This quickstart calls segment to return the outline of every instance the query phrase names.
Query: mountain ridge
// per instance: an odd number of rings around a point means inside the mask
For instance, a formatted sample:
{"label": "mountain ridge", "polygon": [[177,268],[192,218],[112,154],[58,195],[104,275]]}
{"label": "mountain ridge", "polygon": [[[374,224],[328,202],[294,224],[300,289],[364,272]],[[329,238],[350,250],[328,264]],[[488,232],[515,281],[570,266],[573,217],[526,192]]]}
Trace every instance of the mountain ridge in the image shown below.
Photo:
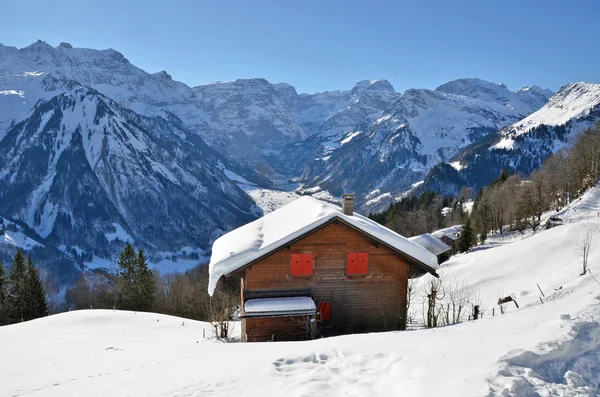
{"label": "mountain ridge", "polygon": [[600,84],[581,82],[566,84],[541,108],[527,117],[491,135],[486,139],[466,147],[451,160],[453,170],[445,165],[433,170],[427,177],[424,184],[419,187],[420,191],[431,189],[447,194],[456,194],[462,186],[477,188],[484,187],[499,174],[503,167],[507,166],[514,172],[528,174],[540,167],[543,161],[561,148],[570,146],[581,132],[600,121]]}

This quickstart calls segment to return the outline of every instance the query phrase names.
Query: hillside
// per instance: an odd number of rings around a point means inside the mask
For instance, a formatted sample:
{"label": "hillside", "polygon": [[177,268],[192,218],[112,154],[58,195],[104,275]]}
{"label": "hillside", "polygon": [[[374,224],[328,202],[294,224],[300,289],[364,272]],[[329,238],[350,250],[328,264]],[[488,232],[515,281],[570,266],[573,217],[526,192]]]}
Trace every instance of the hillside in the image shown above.
{"label": "hillside", "polygon": [[126,242],[132,242],[154,254],[161,251],[176,251],[186,247],[209,249],[211,239],[223,232],[253,219],[261,213],[252,200],[222,172],[227,160],[184,126],[176,117],[145,117],[125,108],[94,90],[73,83],[73,89],[36,105],[28,117],[10,129],[0,144],[0,195],[2,199],[1,211],[6,217],[24,222],[47,242],[68,252],[78,251],[75,256],[88,262],[95,256],[109,258]]}
{"label": "hillside", "polygon": [[[597,396],[600,392],[597,375],[600,371],[600,285],[589,275],[579,276],[580,255],[575,239],[590,226],[600,231],[600,222],[596,216],[588,224],[587,217],[600,211],[600,187],[596,187],[560,213],[567,224],[534,235],[494,240],[470,253],[454,257],[441,268],[442,277],[461,277],[469,286],[478,290],[485,302],[483,319],[434,329],[345,336],[298,343],[225,344],[201,338],[207,324],[155,314],[105,311],[78,311],[0,328],[0,348],[11,360],[0,360],[0,371],[3,375],[0,392],[3,396],[36,394],[50,396],[83,395],[144,395],[151,396],[196,395],[301,396],[321,394],[336,396],[390,396],[400,390],[407,396]],[[499,315],[496,299],[514,294],[521,307],[507,306],[507,314]],[[590,256],[591,272],[600,277],[600,246],[595,239]],[[544,304],[540,303],[537,283],[545,293]],[[490,315],[493,306],[497,316]]]}
{"label": "hillside", "polygon": [[[215,237],[260,215],[261,210],[268,212],[296,197],[297,189],[334,202],[344,190],[357,192],[358,202],[375,211],[406,191],[439,161],[448,159],[465,146],[530,114],[544,104],[550,92],[534,86],[512,92],[506,86],[477,79],[460,79],[431,90],[408,90],[400,95],[387,80],[361,80],[349,89],[308,94],[298,93],[292,85],[254,78],[192,86],[173,80],[167,72],[149,73],[131,63],[124,55],[113,49],[102,50],[75,48],[66,42],[54,47],[40,40],[23,48],[0,45],[0,215],[23,224],[44,240],[38,263],[46,267],[50,259],[69,264],[54,274],[74,276],[73,265],[106,266],[115,258],[125,240],[145,248],[153,262],[161,269],[184,269],[197,262],[190,257],[183,257],[176,252],[193,251],[204,257]],[[5,260],[12,253],[5,243],[0,249]],[[179,255],[179,264],[164,261]]]}
{"label": "hillside", "polygon": [[560,149],[569,147],[584,130],[593,126],[600,121],[600,84],[581,82],[564,85],[542,108],[527,117],[500,130],[479,141],[467,146],[444,164],[436,168],[428,175],[421,189],[432,189],[438,192],[448,194],[456,194],[463,185],[475,188],[484,187],[494,179],[506,165],[516,172],[526,175],[539,168],[545,159]]}
{"label": "hillside", "polygon": [[548,90],[533,89],[511,92],[505,86],[476,79],[460,79],[441,86],[435,90],[417,89],[408,89],[385,109],[379,117],[369,123],[357,124],[342,134],[337,140],[338,146],[333,150],[307,164],[301,178],[306,191],[324,190],[337,197],[343,191],[356,192],[359,206],[365,211],[381,210],[410,189],[413,184],[423,180],[428,172],[441,161],[448,161],[464,148],[524,118],[540,108],[551,94]]}

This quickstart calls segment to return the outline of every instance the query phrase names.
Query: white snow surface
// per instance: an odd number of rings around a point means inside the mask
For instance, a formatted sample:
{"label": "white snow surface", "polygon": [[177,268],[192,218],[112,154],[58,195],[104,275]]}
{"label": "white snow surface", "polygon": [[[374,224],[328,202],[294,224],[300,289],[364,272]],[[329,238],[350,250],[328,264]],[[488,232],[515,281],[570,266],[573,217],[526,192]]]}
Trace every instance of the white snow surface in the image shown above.
{"label": "white snow surface", "polygon": [[295,191],[282,190],[271,188],[260,187],[253,184],[239,184],[239,187],[247,193],[251,197],[258,207],[262,209],[264,214],[270,213],[283,206],[292,202],[300,197]]}
{"label": "white snow surface", "polygon": [[581,83],[572,83],[565,86],[540,109],[512,126],[517,131],[517,135],[524,133],[539,125],[543,124],[553,126],[558,126],[563,125],[572,119],[584,116],[589,113],[592,109],[600,104],[600,84],[580,82]]}
{"label": "white snow surface", "polygon": [[251,299],[245,302],[244,307],[246,314],[270,313],[277,312],[303,312],[316,310],[315,304],[312,298],[308,297],[283,297],[281,298],[271,298]]}
{"label": "white snow surface", "polygon": [[0,236],[0,245],[7,245],[16,248],[20,248],[23,250],[28,251],[32,249],[37,246],[39,247],[43,247],[43,245],[19,231],[15,232],[6,230]]}
{"label": "white snow surface", "polygon": [[[592,225],[600,225],[596,219],[588,221],[589,212],[600,208],[600,189],[596,188],[561,213],[567,224],[507,244],[478,247],[474,252],[456,256],[441,267],[442,278],[461,277],[470,287],[477,288],[489,305],[485,307],[483,319],[435,329],[350,335],[303,342],[228,344],[202,338],[202,334],[210,335],[210,324],[157,314],[96,310],[76,311],[0,328],[1,374],[0,395],[84,396],[169,396],[240,395],[258,397],[326,395],[331,396],[409,396],[453,397],[476,396],[499,397],[541,396],[588,397],[600,395],[600,287],[590,275],[579,276],[580,253],[575,244],[576,236]],[[491,310],[498,297],[512,294],[518,299],[521,309],[508,305],[506,314],[491,316]],[[590,269],[597,278],[600,273],[600,245],[594,244],[590,253]],[[540,293],[536,284],[545,292],[544,304],[539,302]],[[429,275],[417,280],[425,284]]]}
{"label": "white snow surface", "polygon": [[581,132],[594,124],[594,118],[586,120],[592,112],[597,112],[600,107],[600,84],[581,82],[566,84],[541,108],[527,117],[509,126],[501,131],[502,139],[497,143],[489,148],[489,150],[499,149],[512,150],[519,145],[514,138],[527,134],[534,129],[543,125],[551,127],[565,126],[570,123],[571,125],[567,130],[566,142],[555,142],[554,152],[564,145],[572,143]]}
{"label": "white snow surface", "polygon": [[259,219],[234,230],[218,238],[213,244],[209,270],[210,275],[208,291],[212,295],[220,278],[237,270],[254,260],[284,245],[307,232],[337,217],[370,235],[402,251],[433,269],[437,269],[437,258],[427,250],[394,232],[363,216],[356,213],[352,216],[343,214],[340,207],[306,196],[305,196]]}
{"label": "white snow surface", "polygon": [[452,239],[452,240],[456,240],[463,226],[459,225],[455,225],[449,227],[438,230],[435,231],[431,233],[434,237],[440,238],[443,236],[445,236]]}
{"label": "white snow surface", "polygon": [[129,235],[121,225],[117,223],[113,223],[113,225],[115,229],[115,231],[110,233],[106,233],[105,236],[107,240],[112,242],[116,239],[123,242],[127,242],[134,243],[134,240],[131,235]]}
{"label": "white snow surface", "polygon": [[451,250],[452,248],[439,239],[439,238],[427,233],[421,235],[410,237],[409,240],[425,248],[433,253],[433,254],[438,255]]}

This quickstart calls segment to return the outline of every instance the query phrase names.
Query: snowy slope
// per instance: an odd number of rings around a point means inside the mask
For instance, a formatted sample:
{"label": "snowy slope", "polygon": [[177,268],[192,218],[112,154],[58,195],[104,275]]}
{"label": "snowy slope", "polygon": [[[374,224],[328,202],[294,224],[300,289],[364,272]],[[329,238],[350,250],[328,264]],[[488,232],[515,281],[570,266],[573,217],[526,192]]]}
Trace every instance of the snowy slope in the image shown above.
{"label": "snowy slope", "polygon": [[297,122],[310,136],[304,141],[285,146],[277,157],[271,159],[272,163],[284,171],[295,175],[299,174],[310,161],[326,158],[336,149],[341,146],[340,140],[344,133],[358,126],[367,126],[374,122],[381,114],[399,95],[387,80],[365,80],[357,83],[350,91],[337,91],[318,93],[310,95],[303,94],[294,98],[294,115]]}
{"label": "snowy slope", "polygon": [[30,116],[12,128],[0,143],[0,181],[1,209],[6,215],[23,221],[49,242],[57,246],[77,246],[91,258],[92,254],[107,257],[128,240],[151,251],[174,250],[187,246],[208,249],[211,240],[221,232],[251,220],[260,212],[249,197],[221,172],[224,159],[172,116],[168,119],[158,117],[146,118],[124,108],[95,90],[79,86],[46,102],[37,104]]}
{"label": "snowy slope", "polygon": [[600,122],[600,84],[582,83],[569,83],[563,87],[541,108],[529,116],[491,135],[487,138],[465,148],[451,160],[456,171],[442,167],[428,177],[423,189],[432,189],[445,194],[455,194],[463,186],[470,186],[476,189],[485,186],[500,173],[501,169],[506,166],[519,173],[528,174],[540,167],[545,159],[560,149],[571,145],[584,130]]}
{"label": "snowy slope", "polygon": [[[570,224],[543,232],[517,242],[455,257],[440,269],[447,276],[456,275],[481,292],[486,300],[496,301],[500,294],[516,293],[521,309],[507,306],[507,314],[491,316],[491,304],[486,307],[483,319],[435,329],[355,335],[292,343],[222,344],[202,339],[205,324],[155,314],[103,311],[78,311],[0,328],[0,348],[8,359],[0,361],[0,371],[3,375],[0,390],[1,395],[25,395],[35,392],[47,396],[94,395],[151,396],[192,395],[303,396],[320,394],[332,396],[391,396],[400,391],[405,396],[459,397],[470,396],[508,397],[533,396],[598,396],[600,392],[597,375],[600,371],[600,286],[589,276],[578,277],[580,256],[573,243],[576,234],[588,226],[573,215]],[[596,189],[565,212],[580,213],[583,207],[600,208],[600,189]],[[594,274],[600,274],[600,246],[594,245],[590,257]],[[540,285],[546,295],[541,305],[536,284]]]}
{"label": "snowy slope", "polygon": [[22,227],[0,216],[0,251],[6,250],[8,253],[19,248],[25,251],[29,251],[36,247],[43,247],[43,244],[40,243],[26,234]]}
{"label": "snowy slope", "polygon": [[[7,112],[0,116],[0,131],[4,125],[10,125],[10,118],[14,116],[14,121],[19,123],[37,99],[48,99],[54,95],[45,95],[39,88],[23,87],[19,81],[23,75],[50,76],[59,80],[75,81],[87,87],[93,88],[125,107],[145,116],[160,115],[166,118],[166,111],[180,117],[186,126],[198,134],[213,147],[221,150],[233,158],[251,163],[256,160],[253,151],[268,151],[305,137],[304,131],[294,120],[289,99],[264,79],[238,80],[234,82],[205,85],[193,88],[173,80],[165,71],[151,74],[134,66],[120,53],[112,49],[100,50],[73,47],[65,43],[53,48],[42,40],[20,49],[0,44],[0,95],[9,97],[11,107],[18,107],[18,111]],[[28,110],[22,111],[25,106],[14,104],[23,96],[30,98]]]}
{"label": "snowy slope", "polygon": [[529,114],[543,106],[553,94],[552,91],[535,86],[523,87],[514,92],[509,90],[504,84],[498,84],[475,78],[465,78],[452,81],[439,86],[435,91],[460,95],[498,104],[513,109],[522,114]]}
{"label": "snowy slope", "polygon": [[[335,140],[340,133],[374,112],[381,112],[397,95],[386,80],[359,82],[353,89],[310,95],[298,95],[292,86],[284,83],[274,84],[260,78],[214,83],[191,87],[176,81],[165,71],[151,74],[133,65],[120,53],[112,49],[100,50],[73,47],[66,42],[54,48],[41,40],[29,46],[19,49],[0,44],[0,104],[4,110],[0,116],[0,140],[10,122],[20,122],[38,99],[48,99],[59,93],[44,87],[24,86],[23,77],[51,78],[60,81],[75,81],[87,87],[93,88],[125,107],[145,116],[175,114],[185,125],[203,138],[209,145],[245,165],[253,166],[257,160],[277,156],[284,146],[296,142],[301,142],[311,134],[327,130],[328,140]],[[275,166],[286,167],[286,163],[271,160]]]}
{"label": "snowy slope", "polygon": [[[316,159],[305,168],[302,179],[308,189],[318,187],[333,193],[342,191],[358,193],[358,204],[367,209],[383,209],[394,199],[399,197],[415,183],[422,180],[430,169],[441,161],[447,161],[466,146],[521,119],[538,109],[543,103],[538,101],[531,104],[523,102],[521,95],[507,90],[505,86],[500,86],[480,80],[472,79],[467,91],[461,81],[451,82],[435,90],[415,89],[407,90],[395,101],[369,126],[357,126],[347,131],[338,140],[340,147],[324,158]],[[488,93],[489,86],[500,88],[506,98]]]}
{"label": "snowy slope", "polygon": [[573,119],[582,119],[589,115],[600,105],[600,84],[595,84],[582,82],[580,83],[572,83],[562,87],[560,91],[549,100],[544,106],[534,113],[511,126],[505,131],[503,131],[503,135],[516,137],[525,134],[542,125],[551,126],[561,126],[566,124]]}

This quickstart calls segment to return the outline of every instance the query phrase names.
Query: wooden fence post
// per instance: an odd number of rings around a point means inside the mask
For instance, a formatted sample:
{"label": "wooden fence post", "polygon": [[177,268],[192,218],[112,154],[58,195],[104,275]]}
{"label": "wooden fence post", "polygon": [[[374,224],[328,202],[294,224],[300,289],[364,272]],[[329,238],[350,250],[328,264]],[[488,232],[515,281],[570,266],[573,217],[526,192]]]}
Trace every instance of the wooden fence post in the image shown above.
{"label": "wooden fence post", "polygon": [[545,295],[539,285],[540,284],[536,284],[541,293],[544,298],[545,296]]}

